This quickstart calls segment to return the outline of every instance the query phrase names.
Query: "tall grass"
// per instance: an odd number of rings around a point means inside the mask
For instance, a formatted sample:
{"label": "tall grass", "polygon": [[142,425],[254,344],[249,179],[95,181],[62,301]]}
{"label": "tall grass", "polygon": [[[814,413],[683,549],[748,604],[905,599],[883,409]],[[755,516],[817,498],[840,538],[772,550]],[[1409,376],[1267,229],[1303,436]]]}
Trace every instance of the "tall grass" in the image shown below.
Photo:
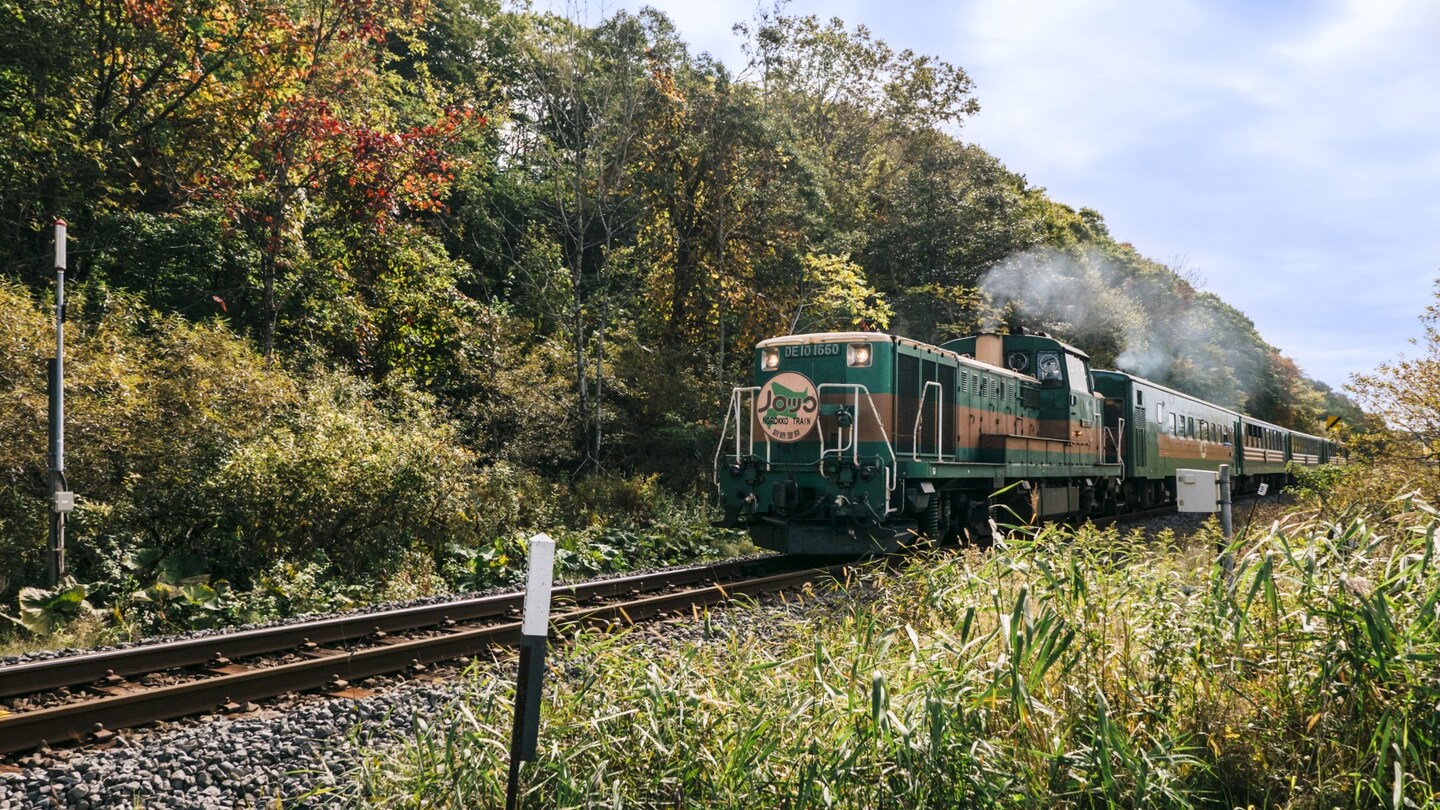
{"label": "tall grass", "polygon": [[[1013,535],[993,553],[935,553],[897,572],[875,569],[774,605],[708,616],[684,640],[637,629],[616,635],[580,634],[558,653],[547,689],[539,759],[524,766],[527,807],[1248,807],[1436,807],[1440,774],[1440,582],[1435,511],[1414,503],[1411,521],[1379,530],[1360,522],[1340,527],[1293,521],[1236,544],[1234,573],[1228,577],[1207,550],[1107,531],[1048,528]],[[356,772],[355,800],[386,806],[495,806],[503,801],[511,704],[509,674],[474,674],[467,697],[395,743],[376,742]]]}

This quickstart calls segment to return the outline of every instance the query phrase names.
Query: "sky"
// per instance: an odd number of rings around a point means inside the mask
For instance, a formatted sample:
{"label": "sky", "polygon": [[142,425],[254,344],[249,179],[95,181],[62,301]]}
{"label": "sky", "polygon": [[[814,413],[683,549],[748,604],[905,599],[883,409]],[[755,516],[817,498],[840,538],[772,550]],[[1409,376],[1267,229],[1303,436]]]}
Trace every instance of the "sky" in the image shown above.
{"label": "sky", "polygon": [[[839,17],[852,26],[861,23],[893,47],[937,56],[968,71],[981,111],[965,123],[958,136],[987,150],[1061,203],[1101,211],[1115,239],[1132,243],[1142,254],[1193,273],[1203,287],[1252,317],[1263,338],[1294,359],[1307,374],[1336,387],[1409,349],[1440,273],[1440,3],[1430,0],[928,0],[792,0],[785,13]],[[756,15],[756,0],[626,0],[587,10],[592,14],[650,5],[666,12],[695,53],[708,52],[738,72],[745,60],[731,26]]]}

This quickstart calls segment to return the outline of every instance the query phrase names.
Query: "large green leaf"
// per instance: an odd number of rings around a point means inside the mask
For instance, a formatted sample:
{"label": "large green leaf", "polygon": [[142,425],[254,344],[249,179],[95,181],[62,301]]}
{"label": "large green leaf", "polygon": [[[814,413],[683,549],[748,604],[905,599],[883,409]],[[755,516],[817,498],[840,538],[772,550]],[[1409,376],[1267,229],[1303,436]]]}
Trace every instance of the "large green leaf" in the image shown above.
{"label": "large green leaf", "polygon": [[124,567],[130,572],[141,572],[149,569],[161,558],[163,550],[155,548],[139,548],[131,551],[125,555],[123,562]]}
{"label": "large green leaf", "polygon": [[93,609],[85,598],[88,592],[88,585],[66,580],[53,590],[31,587],[22,588],[19,597],[20,621],[25,627],[40,635],[52,634],[76,619],[93,614]]}
{"label": "large green leaf", "polygon": [[149,602],[159,604],[163,604],[175,598],[180,593],[175,587],[164,582],[157,582],[148,588],[137,591],[132,595],[132,600],[138,602]]}
{"label": "large green leaf", "polygon": [[167,556],[160,561],[157,571],[157,578],[162,582],[174,585],[208,582],[207,563],[203,558],[190,552],[178,552]]}
{"label": "large green leaf", "polygon": [[218,594],[217,590],[204,583],[188,583],[180,587],[179,591],[188,603],[214,610],[218,608]]}

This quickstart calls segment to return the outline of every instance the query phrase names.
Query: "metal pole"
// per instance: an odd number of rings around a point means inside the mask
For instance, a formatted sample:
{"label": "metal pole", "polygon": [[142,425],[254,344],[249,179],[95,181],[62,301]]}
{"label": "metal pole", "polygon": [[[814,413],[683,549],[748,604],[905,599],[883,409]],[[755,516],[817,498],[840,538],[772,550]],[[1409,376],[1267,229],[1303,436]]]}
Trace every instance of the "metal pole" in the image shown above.
{"label": "metal pole", "polygon": [[1221,524],[1224,538],[1221,556],[1221,565],[1228,581],[1233,574],[1234,560],[1228,549],[1233,540],[1232,501],[1230,464],[1222,464],[1219,468],[1219,485]]}
{"label": "metal pole", "polygon": [[514,810],[518,805],[519,774],[521,762],[534,759],[536,751],[553,577],[554,541],[543,533],[530,538],[525,608],[522,621],[519,668],[515,701],[515,715],[512,735],[506,801],[506,810]]}
{"label": "metal pole", "polygon": [[50,440],[49,477],[51,501],[48,565],[49,583],[53,588],[66,575],[65,552],[65,533],[66,515],[74,501],[66,489],[64,455],[64,331],[65,309],[64,277],[66,266],[66,224],[62,219],[55,222],[55,246],[54,250],[56,281],[56,344],[55,355],[49,365],[49,404]]}

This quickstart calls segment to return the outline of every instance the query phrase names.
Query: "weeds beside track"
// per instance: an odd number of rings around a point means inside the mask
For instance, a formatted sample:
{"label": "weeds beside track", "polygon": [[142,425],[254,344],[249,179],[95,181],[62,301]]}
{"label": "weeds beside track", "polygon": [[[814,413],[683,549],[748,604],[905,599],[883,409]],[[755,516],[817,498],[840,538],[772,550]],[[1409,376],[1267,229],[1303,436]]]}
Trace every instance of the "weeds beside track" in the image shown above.
{"label": "weeds beside track", "polygon": [[[1440,553],[1435,512],[1418,503],[1406,521],[1382,527],[1285,521],[1236,544],[1233,576],[1214,563],[1209,537],[1189,546],[1159,544],[1117,531],[1052,527],[1014,533],[992,553],[938,551],[898,571],[874,570],[808,602],[803,614],[774,607],[710,625],[689,641],[585,635],[558,656],[557,668],[572,673],[548,692],[539,760],[525,768],[529,806],[883,807],[1032,806],[1109,807],[1436,807],[1440,745]],[[363,762],[354,799],[389,806],[485,806],[502,797],[510,689],[505,679],[476,679],[471,699]]]}

